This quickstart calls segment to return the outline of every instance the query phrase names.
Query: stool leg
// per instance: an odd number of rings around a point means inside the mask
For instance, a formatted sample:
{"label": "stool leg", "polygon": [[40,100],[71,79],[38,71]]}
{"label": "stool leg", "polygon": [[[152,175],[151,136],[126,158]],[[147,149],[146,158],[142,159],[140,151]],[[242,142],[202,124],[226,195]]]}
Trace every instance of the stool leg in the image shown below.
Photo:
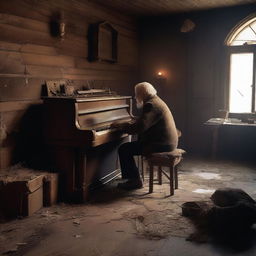
{"label": "stool leg", "polygon": [[137,164],[136,164],[139,171],[140,172],[141,172],[140,163],[140,156],[137,156]]}
{"label": "stool leg", "polygon": [[175,189],[178,189],[178,166],[177,164],[174,168],[175,183]]}
{"label": "stool leg", "polygon": [[173,178],[174,171],[174,167],[170,167],[170,194],[171,196],[174,195],[174,178],[173,180],[174,176]]}
{"label": "stool leg", "polygon": [[141,156],[141,171],[142,179],[144,182],[144,165],[143,156]]}
{"label": "stool leg", "polygon": [[153,191],[153,183],[154,169],[153,165],[150,163],[149,170],[149,193],[152,193]]}
{"label": "stool leg", "polygon": [[158,166],[158,184],[161,185],[162,185],[162,173],[161,166]]}

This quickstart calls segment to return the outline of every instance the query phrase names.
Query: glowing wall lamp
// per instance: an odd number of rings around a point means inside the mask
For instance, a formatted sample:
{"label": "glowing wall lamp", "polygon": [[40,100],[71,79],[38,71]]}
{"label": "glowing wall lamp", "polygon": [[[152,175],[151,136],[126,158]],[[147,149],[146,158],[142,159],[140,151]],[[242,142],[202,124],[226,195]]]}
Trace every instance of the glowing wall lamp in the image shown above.
{"label": "glowing wall lamp", "polygon": [[165,72],[161,71],[157,71],[157,73],[156,78],[162,80],[166,80],[166,76]]}
{"label": "glowing wall lamp", "polygon": [[163,75],[164,74],[160,71],[157,73],[158,77],[162,77]]}

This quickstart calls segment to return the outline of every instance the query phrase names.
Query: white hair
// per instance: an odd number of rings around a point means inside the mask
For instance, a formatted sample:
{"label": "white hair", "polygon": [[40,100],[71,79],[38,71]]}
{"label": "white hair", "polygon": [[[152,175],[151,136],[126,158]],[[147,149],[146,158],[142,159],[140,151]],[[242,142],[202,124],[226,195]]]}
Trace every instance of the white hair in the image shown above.
{"label": "white hair", "polygon": [[141,103],[148,98],[151,97],[155,96],[157,93],[156,89],[150,83],[146,82],[142,82],[135,85],[135,97],[137,101],[137,102]]}

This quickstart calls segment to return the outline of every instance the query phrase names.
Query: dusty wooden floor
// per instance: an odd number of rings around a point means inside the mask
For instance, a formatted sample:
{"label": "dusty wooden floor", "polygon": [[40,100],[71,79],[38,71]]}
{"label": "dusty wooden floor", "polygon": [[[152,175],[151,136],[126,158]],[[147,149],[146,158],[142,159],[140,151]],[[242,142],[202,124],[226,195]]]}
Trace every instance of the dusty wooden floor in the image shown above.
{"label": "dusty wooden floor", "polygon": [[161,186],[154,185],[155,193],[148,195],[148,183],[146,179],[144,188],[131,192],[122,192],[116,188],[116,181],[95,194],[89,204],[77,205],[60,204],[52,207],[42,209],[31,217],[0,224],[0,253],[7,255],[46,256],[65,256],[70,255],[103,256],[118,255],[122,256],[149,255],[230,255],[256,255],[256,241],[253,233],[251,240],[242,247],[214,243],[210,241],[203,243],[190,242],[185,239],[195,231],[193,223],[181,215],[181,206],[183,202],[200,200],[208,201],[210,196],[217,188],[224,187],[242,188],[256,200],[256,166],[220,161],[214,161],[184,158],[179,175],[179,188],[172,197],[167,196],[169,189],[167,182]]}

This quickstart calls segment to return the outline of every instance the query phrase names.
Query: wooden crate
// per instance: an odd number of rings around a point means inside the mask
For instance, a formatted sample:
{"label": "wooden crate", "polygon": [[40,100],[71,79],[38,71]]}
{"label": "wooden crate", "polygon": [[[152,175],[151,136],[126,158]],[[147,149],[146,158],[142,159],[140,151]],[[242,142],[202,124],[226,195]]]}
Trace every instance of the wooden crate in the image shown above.
{"label": "wooden crate", "polygon": [[38,210],[43,206],[43,181],[44,175],[39,175],[29,180],[8,182],[6,183],[2,181],[0,185],[0,210],[5,218],[12,218],[20,216],[29,216]]}

